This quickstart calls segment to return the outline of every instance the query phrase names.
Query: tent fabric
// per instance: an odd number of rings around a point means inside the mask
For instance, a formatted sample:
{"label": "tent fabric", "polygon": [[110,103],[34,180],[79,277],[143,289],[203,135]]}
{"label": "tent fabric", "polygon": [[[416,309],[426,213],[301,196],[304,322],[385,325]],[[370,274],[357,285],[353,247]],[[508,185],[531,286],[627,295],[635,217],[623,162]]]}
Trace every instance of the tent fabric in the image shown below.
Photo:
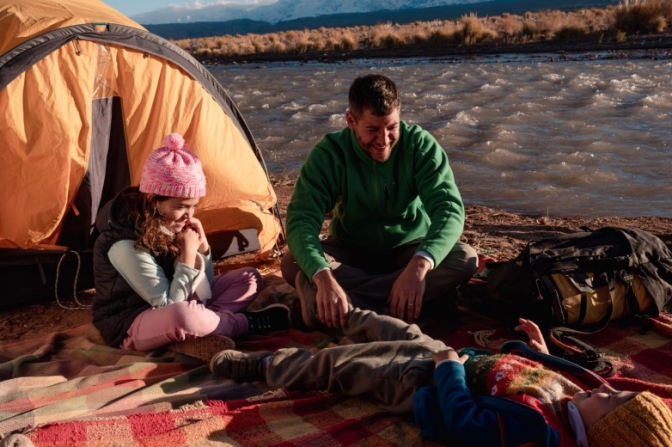
{"label": "tent fabric", "polygon": [[[174,132],[182,134],[188,145],[202,160],[207,181],[207,194],[201,202],[197,216],[203,219],[208,234],[254,227],[258,233],[261,258],[269,255],[281,231],[280,219],[272,212],[277,201],[260,153],[246,124],[226,92],[204,67],[176,46],[146,31],[139,25],[101,2],[93,0],[0,0],[0,108],[5,114],[0,130],[0,247],[26,249],[58,244],[65,216],[81,214],[73,202],[82,184],[102,185],[115,179],[103,179],[109,152],[126,151],[130,183],[138,185],[144,160],[153,149],[160,146],[164,135]],[[114,102],[120,111],[121,129],[114,126],[105,104]],[[94,205],[86,217],[93,222],[101,197],[101,191],[91,191]],[[98,177],[85,183],[87,176]]]}
{"label": "tent fabric", "polygon": [[17,0],[11,1],[1,0],[0,8],[0,56],[37,36],[59,29],[74,25],[96,23],[110,23],[123,25],[133,28],[145,30],[142,26],[104,3],[94,0],[65,0],[56,2],[48,0]]}

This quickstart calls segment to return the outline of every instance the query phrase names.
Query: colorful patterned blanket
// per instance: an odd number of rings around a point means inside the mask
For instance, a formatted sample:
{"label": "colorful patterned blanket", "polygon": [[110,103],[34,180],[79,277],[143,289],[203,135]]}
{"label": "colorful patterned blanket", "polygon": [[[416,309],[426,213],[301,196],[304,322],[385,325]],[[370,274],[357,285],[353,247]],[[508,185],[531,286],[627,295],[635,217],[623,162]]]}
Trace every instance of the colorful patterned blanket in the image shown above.
{"label": "colorful patterned blanket", "polygon": [[[405,418],[389,414],[379,406],[367,400],[320,392],[290,393],[284,390],[271,390],[262,383],[238,383],[216,377],[202,363],[185,355],[170,352],[138,353],[106,347],[96,329],[90,324],[44,337],[0,347],[0,433],[23,432],[38,446],[104,446],[131,445],[156,446],[207,445],[212,442],[234,445],[389,445],[408,446],[433,444],[422,440],[417,429]],[[268,336],[259,336],[238,343],[243,350],[272,349],[299,344],[317,349],[331,345],[333,339],[319,332],[306,333],[291,329]]]}
{"label": "colorful patterned blanket", "polygon": [[[318,392],[289,393],[284,390],[270,390],[262,383],[242,384],[217,378],[200,362],[185,355],[158,351],[148,354],[108,348],[91,324],[31,340],[0,346],[0,434],[23,432],[38,446],[92,446],[137,445],[149,446],[234,445],[287,446],[296,445],[345,446],[365,445],[398,446],[434,445],[422,439],[411,418],[392,415],[368,400]],[[621,388],[635,390],[648,389],[661,396],[672,406],[672,318],[663,315],[643,333],[638,326],[613,323],[606,330],[583,339],[604,351],[617,370],[610,382]],[[481,346],[496,350],[512,335],[485,316],[461,308],[458,317],[450,319],[427,318],[420,321],[423,331],[453,346]],[[251,338],[238,343],[239,348],[246,350],[271,349],[300,345],[316,349],[326,347],[337,341],[320,332],[306,333],[291,329],[268,336]]]}

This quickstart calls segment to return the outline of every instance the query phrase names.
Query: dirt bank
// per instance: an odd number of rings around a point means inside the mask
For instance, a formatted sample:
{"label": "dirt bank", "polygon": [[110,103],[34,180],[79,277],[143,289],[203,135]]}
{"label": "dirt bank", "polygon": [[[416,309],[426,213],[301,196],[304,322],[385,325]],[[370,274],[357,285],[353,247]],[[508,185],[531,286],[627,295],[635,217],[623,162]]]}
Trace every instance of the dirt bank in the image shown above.
{"label": "dirt bank", "polygon": [[202,63],[208,65],[239,64],[274,62],[316,62],[339,63],[356,59],[384,59],[418,57],[423,58],[437,58],[457,61],[466,58],[495,57],[503,61],[509,60],[513,54],[543,54],[545,58],[552,60],[603,59],[667,59],[672,58],[672,35],[652,35],[650,36],[633,36],[622,42],[613,39],[576,41],[553,40],[523,44],[511,44],[487,42],[471,45],[429,45],[425,44],[407,45],[394,48],[365,48],[347,51],[312,51],[301,53],[264,53],[244,55],[221,56],[205,55],[193,55]]}

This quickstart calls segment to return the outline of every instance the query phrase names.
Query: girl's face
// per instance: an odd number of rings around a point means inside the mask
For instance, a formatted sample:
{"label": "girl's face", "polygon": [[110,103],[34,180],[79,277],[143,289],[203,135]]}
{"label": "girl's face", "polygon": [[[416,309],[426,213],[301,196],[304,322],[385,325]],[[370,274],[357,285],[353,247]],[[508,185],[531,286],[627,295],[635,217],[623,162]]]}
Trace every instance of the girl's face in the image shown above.
{"label": "girl's face", "polygon": [[164,220],[165,226],[172,230],[173,232],[178,233],[181,231],[193,216],[196,208],[201,198],[188,199],[174,197],[158,202],[157,207],[157,211],[160,213]]}
{"label": "girl's face", "polygon": [[634,397],[638,393],[627,391],[619,391],[603,383],[599,388],[591,390],[582,391],[575,394],[572,400],[575,405],[579,410],[585,426],[588,429],[607,414]]}

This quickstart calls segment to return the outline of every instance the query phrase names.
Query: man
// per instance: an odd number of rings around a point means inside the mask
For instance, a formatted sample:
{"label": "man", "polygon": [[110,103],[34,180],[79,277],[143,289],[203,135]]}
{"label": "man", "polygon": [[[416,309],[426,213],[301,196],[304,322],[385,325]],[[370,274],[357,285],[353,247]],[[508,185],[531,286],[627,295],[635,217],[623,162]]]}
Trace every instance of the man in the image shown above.
{"label": "man", "polygon": [[[292,286],[304,289],[309,278],[313,284],[319,320],[331,328],[346,327],[349,301],[356,307],[374,310],[410,322],[419,317],[424,302],[441,297],[447,299],[451,290],[471,277],[477,267],[477,254],[471,247],[458,241],[464,226],[464,207],[444,150],[430,134],[419,127],[400,121],[400,97],[395,83],[383,75],[367,75],[356,79],[350,87],[346,129],[326,135],[311,152],[303,166],[287,211],[287,240],[290,251],[283,258],[281,268],[283,276]],[[328,240],[320,241],[319,237],[325,215],[333,211]]]}

